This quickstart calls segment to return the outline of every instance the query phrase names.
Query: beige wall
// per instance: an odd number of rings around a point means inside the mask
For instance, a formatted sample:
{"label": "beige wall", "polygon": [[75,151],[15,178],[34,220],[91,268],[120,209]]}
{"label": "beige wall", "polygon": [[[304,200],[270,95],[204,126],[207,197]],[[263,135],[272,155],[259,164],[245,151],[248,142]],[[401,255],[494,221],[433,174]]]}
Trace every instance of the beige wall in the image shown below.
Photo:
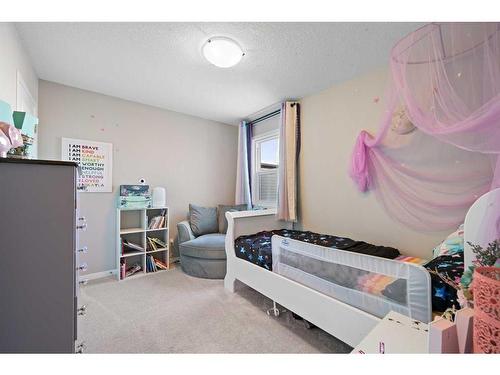
{"label": "beige wall", "polygon": [[84,260],[89,264],[89,273],[105,271],[115,267],[115,220],[118,185],[136,183],[143,176],[151,186],[165,186],[167,191],[167,203],[171,210],[171,239],[176,233],[175,224],[186,217],[189,202],[205,205],[233,204],[234,198],[237,145],[237,127],[206,120],[61,85],[40,80],[39,125],[39,158],[59,159],[61,151],[61,136],[113,143],[113,193],[80,193],[81,214],[87,217],[89,229],[81,237],[81,243],[89,246],[89,252]]}
{"label": "beige wall", "polygon": [[367,129],[373,133],[378,127],[378,122],[384,107],[381,99],[377,104],[374,99],[383,97],[387,76],[387,69],[381,69],[308,97],[301,100],[302,127],[302,146],[300,162],[300,205],[301,225],[304,229],[344,236],[377,244],[397,247],[405,254],[424,257],[429,257],[433,247],[443,239],[446,233],[418,233],[408,229],[388,217],[372,193],[366,194],[359,193],[347,173],[349,160],[356,137],[361,129]]}
{"label": "beige wall", "polygon": [[[90,247],[85,260],[89,263],[89,274],[115,268],[114,246],[116,191],[119,184],[135,183],[143,176],[151,186],[166,186],[168,204],[171,208],[171,237],[175,236],[175,223],[185,218],[189,202],[210,205],[233,202],[237,146],[237,127],[218,123],[40,80],[39,86],[40,158],[59,159],[61,136],[109,142],[114,144],[113,179],[114,193],[81,193],[81,211],[89,223],[89,230],[82,235],[82,243]],[[383,107],[382,101],[375,103],[374,98],[383,96],[387,74],[384,68],[302,99],[302,148],[300,164],[300,205],[301,225],[304,229],[352,237],[356,239],[397,247],[405,254],[428,257],[433,246],[443,238],[444,233],[422,234],[407,229],[388,217],[373,195],[358,193],[347,174],[348,161],[356,136],[362,128],[375,132]]]}
{"label": "beige wall", "polygon": [[28,89],[36,102],[38,95],[38,78],[31,64],[30,60],[23,47],[19,37],[17,31],[12,23],[0,23],[0,99],[10,104],[13,110],[17,110],[17,72],[19,71]]}

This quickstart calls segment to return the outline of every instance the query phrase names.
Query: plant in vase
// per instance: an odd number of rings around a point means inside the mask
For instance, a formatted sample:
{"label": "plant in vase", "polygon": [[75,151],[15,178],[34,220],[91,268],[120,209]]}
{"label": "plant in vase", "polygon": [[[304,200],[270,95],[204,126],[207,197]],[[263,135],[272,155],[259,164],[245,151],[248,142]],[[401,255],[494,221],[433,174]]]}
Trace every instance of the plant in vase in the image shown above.
{"label": "plant in vase", "polygon": [[488,244],[486,249],[479,245],[475,245],[469,242],[467,243],[472,247],[472,252],[476,255],[476,259],[473,263],[464,273],[461,279],[461,284],[463,288],[467,293],[466,297],[470,294],[470,299],[472,299],[472,293],[471,293],[473,281],[473,276],[475,268],[480,267],[500,267],[500,239],[498,239]]}
{"label": "plant in vase", "polygon": [[476,254],[476,259],[477,265],[482,266],[489,267],[494,266],[499,262],[500,258],[500,238],[490,243],[489,243],[486,249],[484,249],[479,245],[474,245],[468,241],[468,243],[472,248],[473,253]]}

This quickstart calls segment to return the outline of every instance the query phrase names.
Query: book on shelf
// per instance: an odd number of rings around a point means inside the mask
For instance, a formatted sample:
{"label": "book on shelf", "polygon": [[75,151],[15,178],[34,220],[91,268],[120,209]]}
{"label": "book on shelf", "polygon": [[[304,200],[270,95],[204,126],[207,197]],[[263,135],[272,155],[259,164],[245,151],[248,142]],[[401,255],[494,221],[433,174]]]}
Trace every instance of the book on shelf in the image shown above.
{"label": "book on shelf", "polygon": [[148,251],[152,251],[157,250],[155,243],[154,243],[150,237],[147,237],[148,246],[147,247]]}
{"label": "book on shelf", "polygon": [[167,246],[166,243],[161,240],[157,238],[151,237],[147,237],[148,246],[148,250],[151,251],[155,251],[159,249],[166,249]]}
{"label": "book on shelf", "polygon": [[137,263],[135,263],[132,267],[128,268],[125,274],[125,277],[128,277],[133,275],[138,272],[142,270],[142,267]]}
{"label": "book on shelf", "polygon": [[147,257],[146,255],[146,268],[147,272],[156,272],[157,270],[156,265],[154,259],[154,257],[148,255]]}
{"label": "book on shelf", "polygon": [[164,209],[162,210],[161,210],[159,215],[155,216],[149,220],[148,227],[148,229],[159,229],[166,228],[167,225],[166,220],[166,210]]}
{"label": "book on shelf", "polygon": [[120,279],[124,279],[126,276],[126,262],[125,260],[121,260],[120,265]]}
{"label": "book on shelf", "polygon": [[166,243],[161,240],[158,238],[152,238],[152,241],[158,245],[162,248],[166,248],[167,247]]}
{"label": "book on shelf", "polygon": [[160,270],[168,270],[168,266],[162,261],[156,258],[155,258],[151,255],[147,255],[146,258],[146,270],[148,273],[152,272],[156,272]]}
{"label": "book on shelf", "polygon": [[131,242],[125,239],[121,238],[121,243],[122,255],[128,254],[127,253],[127,252],[144,251],[144,248],[141,246]]}
{"label": "book on shelf", "polygon": [[154,258],[155,266],[158,268],[165,270],[169,269],[168,268],[167,264],[166,264],[158,259]]}

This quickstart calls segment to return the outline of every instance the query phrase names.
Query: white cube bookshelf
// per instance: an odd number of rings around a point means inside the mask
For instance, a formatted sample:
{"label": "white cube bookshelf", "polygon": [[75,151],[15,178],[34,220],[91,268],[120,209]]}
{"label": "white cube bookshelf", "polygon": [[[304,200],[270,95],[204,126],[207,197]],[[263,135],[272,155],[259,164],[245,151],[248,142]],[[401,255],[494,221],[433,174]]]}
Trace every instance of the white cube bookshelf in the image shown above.
{"label": "white cube bookshelf", "polygon": [[[163,271],[159,269],[155,272],[147,272],[146,265],[146,258],[150,256],[160,260],[170,269],[169,238],[169,207],[155,207],[142,209],[122,208],[117,208],[116,265],[116,278],[121,281],[121,264],[125,263],[127,269],[137,263],[141,266],[141,270],[130,276],[123,279],[133,278],[141,275],[147,275]],[[153,218],[160,215],[164,210],[165,216],[164,222],[160,228],[152,229],[148,229],[150,223]],[[160,239],[167,246],[163,247],[159,246],[155,249],[149,244],[148,237]],[[140,247],[138,250],[125,250],[122,246],[122,238]]]}

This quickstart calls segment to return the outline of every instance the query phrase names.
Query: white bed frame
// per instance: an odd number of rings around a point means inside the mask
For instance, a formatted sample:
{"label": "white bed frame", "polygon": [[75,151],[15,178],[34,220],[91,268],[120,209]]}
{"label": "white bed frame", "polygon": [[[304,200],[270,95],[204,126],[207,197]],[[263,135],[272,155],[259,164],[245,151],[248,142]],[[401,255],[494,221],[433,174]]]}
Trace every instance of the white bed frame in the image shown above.
{"label": "white bed frame", "polygon": [[[299,283],[239,258],[235,256],[234,240],[240,236],[252,234],[265,230],[290,228],[289,224],[276,219],[276,210],[229,212],[225,214],[229,224],[226,239],[227,273],[224,282],[225,288],[234,293],[235,281],[239,280],[272,300],[290,310],[344,342],[354,347],[380,322],[380,318]],[[408,265],[411,269],[429,279],[429,306],[430,304],[430,278],[428,274],[420,265]],[[395,261],[379,258],[381,262],[393,262]],[[273,241],[273,246],[277,245],[276,241]],[[368,255],[366,257],[374,258]]]}
{"label": "white bed frame", "polygon": [[[226,237],[227,273],[224,282],[225,289],[234,293],[235,281],[239,280],[277,303],[294,312],[337,338],[354,347],[380,322],[380,318],[328,296],[313,289],[239,258],[235,254],[234,242],[239,236],[253,234],[263,230],[284,229],[290,229],[290,224],[276,220],[276,210],[229,212],[225,214],[229,224]],[[479,198],[466,215],[464,227],[464,240],[476,243],[483,234],[481,230],[481,225],[486,214],[492,210],[500,212],[500,189],[496,189]],[[471,263],[473,255],[466,242],[464,252],[466,266]],[[416,272],[427,272],[420,266],[413,265],[410,269]],[[278,246],[278,241],[273,240],[273,246]],[[386,259],[385,262],[394,262]]]}
{"label": "white bed frame", "polygon": [[464,227],[464,265],[466,270],[472,264],[475,259],[475,255],[472,251],[471,246],[467,243],[477,244],[483,246],[485,246],[497,238],[488,238],[485,232],[485,228],[482,227],[485,218],[491,219],[498,216],[500,212],[500,187],[485,194],[475,201],[469,210],[465,218]]}

